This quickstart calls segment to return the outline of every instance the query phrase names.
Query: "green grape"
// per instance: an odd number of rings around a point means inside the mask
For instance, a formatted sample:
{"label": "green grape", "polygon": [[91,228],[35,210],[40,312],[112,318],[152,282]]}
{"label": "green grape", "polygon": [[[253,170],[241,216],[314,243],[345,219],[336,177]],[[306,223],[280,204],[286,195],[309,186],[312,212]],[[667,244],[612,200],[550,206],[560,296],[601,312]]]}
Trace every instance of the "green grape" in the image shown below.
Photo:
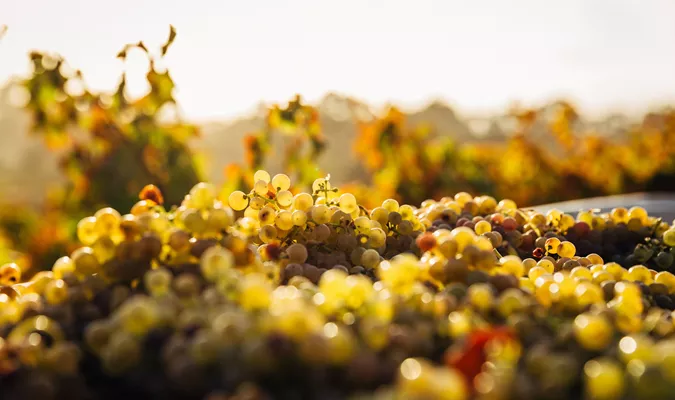
{"label": "green grape", "polygon": [[71,258],[67,256],[63,256],[56,260],[52,267],[52,271],[54,275],[54,278],[59,279],[63,278],[65,274],[75,273],[75,267],[74,263]]}
{"label": "green grape", "polygon": [[242,211],[248,206],[249,202],[247,195],[241,191],[238,190],[231,193],[228,198],[228,203],[231,208],[236,211]]}
{"label": "green grape", "polygon": [[414,209],[411,205],[404,204],[399,207],[398,211],[401,216],[403,220],[410,221],[412,221],[415,217],[414,213]]}
{"label": "green grape", "polygon": [[291,192],[287,190],[283,190],[279,192],[278,192],[276,196],[277,203],[278,203],[280,207],[286,208],[291,206],[293,203],[294,198]]}
{"label": "green grape", "polygon": [[575,221],[574,217],[569,214],[563,214],[561,217],[559,224],[559,229],[564,232],[571,228],[575,225]]}
{"label": "green grape", "polygon": [[386,239],[387,236],[383,230],[379,228],[373,228],[368,231],[369,239],[369,244],[374,248],[378,248],[385,245]]}
{"label": "green grape", "polygon": [[354,224],[356,229],[361,233],[365,233],[369,231],[371,226],[371,222],[369,218],[364,216],[361,216],[355,219],[354,220]]}
{"label": "green grape", "polygon": [[483,220],[476,223],[474,229],[476,233],[476,234],[481,235],[485,233],[489,232],[493,229],[492,228],[491,224],[487,221]]}
{"label": "green grape", "polygon": [[579,344],[588,350],[598,351],[606,348],[610,343],[614,334],[614,330],[611,324],[603,315],[581,314],[574,319],[574,333]]}
{"label": "green grape", "polygon": [[670,267],[673,263],[674,258],[672,254],[668,252],[662,251],[661,250],[656,256],[654,260],[658,266],[658,267],[662,269],[666,269]]}
{"label": "green grape", "polygon": [[271,179],[270,180],[270,175],[267,171],[263,170],[257,170],[254,174],[253,178],[254,182],[261,181],[265,181],[263,182],[269,183]]}
{"label": "green grape", "polygon": [[625,380],[623,368],[617,362],[610,359],[601,358],[588,361],[584,366],[584,374],[585,392],[589,399],[606,400],[618,400],[624,397]]}
{"label": "green grape", "polygon": [[210,183],[200,182],[191,189],[189,193],[191,200],[192,206],[198,209],[203,210],[207,209],[212,207],[217,196],[216,189],[214,185]]}
{"label": "green grape", "polygon": [[235,255],[229,250],[219,246],[212,246],[205,251],[201,258],[200,263],[201,270],[205,278],[212,282],[216,282],[221,277],[225,275],[229,269],[233,268],[235,264]]}
{"label": "green grape", "polygon": [[243,309],[249,311],[261,309],[268,307],[271,301],[272,287],[264,276],[258,273],[252,273],[244,276],[240,286],[239,301]]}
{"label": "green grape", "polygon": [[110,260],[115,256],[116,252],[116,246],[112,239],[108,236],[100,236],[92,246],[92,248],[100,264],[104,264],[106,262]]}
{"label": "green grape", "polygon": [[187,209],[181,216],[181,221],[183,225],[189,231],[198,234],[205,232],[207,228],[207,222],[203,217],[201,211],[194,209]]}
{"label": "green grape", "polygon": [[360,259],[360,265],[368,269],[373,269],[377,267],[380,263],[381,259],[380,254],[376,250],[372,249],[368,249],[363,252]]}
{"label": "green grape", "polygon": [[68,288],[64,281],[60,279],[56,279],[48,282],[44,289],[44,297],[47,302],[52,305],[58,305],[64,303],[68,298]]}
{"label": "green grape", "polygon": [[274,225],[266,225],[260,228],[259,235],[260,239],[265,243],[269,243],[277,239],[277,230]]}
{"label": "green grape", "polygon": [[308,254],[306,247],[302,244],[298,243],[294,243],[289,246],[286,250],[286,254],[287,254],[291,263],[295,263],[302,264],[307,260]]}
{"label": "green grape", "polygon": [[557,254],[561,257],[565,257],[569,258],[573,257],[576,253],[576,248],[574,244],[568,241],[562,241],[559,245],[557,249]]}
{"label": "green grape", "polygon": [[0,285],[12,285],[20,282],[22,273],[20,268],[17,264],[13,263],[8,263],[0,266]]}
{"label": "green grape", "polygon": [[254,196],[250,198],[249,207],[250,209],[254,210],[258,210],[262,209],[265,205],[266,203],[263,197],[258,196]]}
{"label": "green grape", "polygon": [[123,303],[116,312],[123,329],[130,333],[137,335],[142,335],[159,325],[161,321],[159,308],[156,302],[150,298],[145,296],[134,296]]}
{"label": "green grape", "polygon": [[[355,247],[350,254],[350,260],[353,265],[361,265],[361,262],[362,256],[366,250],[365,248],[361,247]],[[378,263],[379,261],[379,253],[378,255]]]}
{"label": "green grape", "polygon": [[576,221],[584,222],[591,226],[593,225],[593,219],[594,215],[592,211],[580,211],[577,215]]}
{"label": "green grape", "polygon": [[80,361],[80,349],[74,343],[68,342],[55,343],[51,348],[46,349],[44,357],[42,361],[43,365],[50,369],[57,374],[63,376],[68,376],[73,377],[77,375]]}
{"label": "green grape", "polygon": [[270,206],[264,206],[258,211],[257,216],[261,226],[274,224],[276,216],[276,210]]}
{"label": "green grape", "polygon": [[350,193],[345,193],[340,196],[339,201],[339,206],[341,210],[347,213],[352,213],[356,209],[358,209],[358,205],[356,199],[354,195]]}
{"label": "green grape", "polygon": [[225,230],[229,227],[234,223],[234,213],[230,207],[223,207],[221,206],[210,209],[206,220],[207,226],[207,230],[211,232],[221,232]]}
{"label": "green grape", "polygon": [[276,227],[281,230],[284,231],[290,230],[293,226],[293,220],[291,211],[282,210],[276,214],[275,223]]}
{"label": "green grape", "polygon": [[111,375],[119,375],[124,372],[133,367],[140,361],[142,349],[138,339],[135,336],[128,332],[120,330],[111,334],[106,346],[101,350],[101,359],[104,370]]}
{"label": "green grape", "polygon": [[561,241],[557,238],[553,237],[548,239],[547,239],[545,243],[545,249],[547,253],[552,254],[557,254]]}
{"label": "green grape", "polygon": [[310,194],[302,192],[304,193],[295,194],[293,202],[293,207],[295,210],[308,211],[314,204],[314,200]]}
{"label": "green grape", "polygon": [[271,183],[275,190],[280,191],[288,191],[291,185],[291,181],[289,177],[287,175],[283,174],[277,174],[272,178]]}
{"label": "green grape", "polygon": [[663,242],[666,246],[675,247],[675,228],[673,228],[666,230],[663,234]]}
{"label": "green grape", "polygon": [[490,309],[494,303],[494,296],[491,288],[488,284],[482,283],[478,283],[480,284],[475,284],[469,287],[467,291],[467,298],[470,304],[479,310],[484,312]]}
{"label": "green grape", "polygon": [[629,218],[627,209],[623,207],[618,207],[613,209],[612,209],[610,213],[611,220],[615,223],[627,223]]}
{"label": "green grape", "polygon": [[403,220],[402,222],[398,224],[397,228],[397,232],[402,235],[411,235],[414,229],[414,228],[413,224],[409,221],[407,220]]}
{"label": "green grape", "polygon": [[304,226],[307,222],[307,214],[305,211],[299,210],[294,210],[292,214],[292,221],[294,225],[300,227]]}
{"label": "green grape", "polygon": [[313,221],[318,224],[324,224],[330,222],[331,214],[328,207],[325,205],[320,204],[313,206],[310,210],[310,214]]}
{"label": "green grape", "polygon": [[76,250],[71,254],[71,258],[73,262],[75,271],[78,275],[85,276],[91,275],[98,272],[100,268],[100,264],[97,258],[94,253],[93,249],[89,247],[83,247]]}
{"label": "green grape", "polygon": [[268,182],[261,180],[257,180],[259,181],[256,181],[253,188],[253,192],[259,196],[266,197],[269,191],[269,189]]}
{"label": "green grape", "polygon": [[109,235],[117,229],[118,229],[121,221],[121,216],[119,212],[112,208],[106,207],[96,212],[94,216],[95,220],[95,230],[98,235]]}
{"label": "green grape", "polygon": [[513,200],[507,199],[502,199],[497,205],[497,211],[501,211],[500,212],[504,211],[513,210],[517,209],[517,205]]}
{"label": "green grape", "polygon": [[90,245],[94,243],[98,237],[98,232],[96,228],[96,218],[92,216],[93,217],[87,217],[80,220],[77,226],[77,235],[78,239],[82,244],[86,245]]}
{"label": "green grape", "polygon": [[320,242],[324,242],[329,238],[331,234],[331,230],[328,226],[324,224],[320,224],[315,227],[313,232],[315,240],[319,241]]}
{"label": "green grape", "polygon": [[168,244],[172,250],[179,252],[183,251],[188,249],[189,245],[190,235],[186,232],[181,229],[177,228],[171,228],[168,234]]}
{"label": "green grape", "polygon": [[370,215],[370,219],[378,221],[381,224],[386,224],[388,221],[388,217],[389,211],[386,209],[382,207],[377,207],[373,209],[372,208]]}
{"label": "green grape", "polygon": [[389,212],[391,212],[398,211],[399,207],[399,202],[394,199],[385,199],[382,204],[382,208],[383,208]]}
{"label": "green grape", "polygon": [[155,297],[161,296],[169,293],[173,276],[170,272],[163,268],[159,268],[157,269],[151,270],[145,273],[144,278],[144,285],[147,292],[151,295]]}

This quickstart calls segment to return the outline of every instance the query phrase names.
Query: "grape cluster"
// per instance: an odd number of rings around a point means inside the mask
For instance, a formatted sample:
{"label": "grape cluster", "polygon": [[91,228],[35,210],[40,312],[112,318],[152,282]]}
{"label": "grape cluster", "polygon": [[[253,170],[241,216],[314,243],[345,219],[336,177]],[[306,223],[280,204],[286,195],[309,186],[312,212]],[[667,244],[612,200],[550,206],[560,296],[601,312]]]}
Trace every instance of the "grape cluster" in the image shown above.
{"label": "grape cluster", "polygon": [[82,247],[59,259],[50,269],[26,278],[16,263],[0,266],[0,387],[6,399],[110,399],[127,398],[198,399],[555,399],[582,398],[606,400],[668,398],[675,388],[675,274],[675,227],[649,216],[643,208],[617,209],[606,215],[583,210],[575,217],[553,209],[546,214],[518,208],[513,201],[460,193],[414,207],[389,199],[368,211],[352,195],[332,186],[329,177],[315,180],[310,192],[295,192],[287,175],[257,171],[251,192],[235,191],[222,199],[212,184],[198,183],[177,208],[165,209],[159,189],[148,186],[127,215],[107,207],[79,222],[76,232]]}

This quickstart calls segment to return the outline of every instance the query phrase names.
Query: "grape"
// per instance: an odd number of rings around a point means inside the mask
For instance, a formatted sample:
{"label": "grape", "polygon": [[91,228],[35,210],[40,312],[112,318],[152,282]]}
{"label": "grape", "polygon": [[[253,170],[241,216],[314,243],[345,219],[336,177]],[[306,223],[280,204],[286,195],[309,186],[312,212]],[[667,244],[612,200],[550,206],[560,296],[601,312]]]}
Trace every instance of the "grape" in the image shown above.
{"label": "grape", "polygon": [[374,248],[376,248],[380,247],[384,245],[386,240],[386,235],[384,231],[382,229],[378,228],[373,228],[368,231],[370,245]]}
{"label": "grape", "polygon": [[268,182],[261,180],[259,180],[255,182],[253,190],[255,194],[260,195],[258,196],[266,197],[269,191]]}
{"label": "grape", "polygon": [[148,271],[144,276],[144,285],[148,293],[156,297],[161,296],[166,294],[170,291],[172,279],[173,277],[170,272],[163,268],[159,268],[157,269]]}
{"label": "grape", "polygon": [[94,254],[93,249],[88,247],[83,247],[71,253],[71,258],[73,262],[75,272],[82,276],[91,275],[99,271],[100,264],[97,258]]}
{"label": "grape", "polygon": [[269,243],[277,239],[277,230],[274,225],[266,225],[262,227],[261,227],[259,235],[260,239],[265,243]]}
{"label": "grape", "polygon": [[673,263],[674,257],[671,253],[663,251],[661,251],[655,256],[654,260],[659,268],[664,269],[668,269]]}
{"label": "grape", "polygon": [[476,233],[476,234],[481,235],[485,233],[490,232],[492,229],[491,225],[489,222],[482,220],[484,221],[480,221],[475,225],[474,229]]}
{"label": "grape", "polygon": [[241,282],[240,295],[239,300],[242,307],[246,310],[252,310],[261,309],[269,306],[271,299],[271,288],[268,281],[267,281],[262,274],[252,273],[244,276],[244,280]]}
{"label": "grape", "polygon": [[259,221],[261,226],[269,225],[274,223],[276,218],[276,214],[275,209],[269,206],[264,206],[259,210],[257,214],[257,218]]}
{"label": "grape", "polygon": [[299,210],[307,212],[314,204],[314,201],[311,195],[307,193],[299,193],[294,196],[293,207],[295,210]]}
{"label": "grape", "polygon": [[382,208],[383,208],[389,212],[391,212],[398,211],[399,207],[399,202],[394,199],[385,199],[382,204]]}
{"label": "grape", "polygon": [[557,254],[559,246],[560,246],[561,242],[558,238],[554,237],[547,239],[545,243],[545,249],[548,254]]}
{"label": "grape", "polygon": [[253,178],[254,182],[260,181],[264,181],[265,183],[269,183],[271,180],[270,175],[267,171],[263,170],[257,170],[254,174]]}
{"label": "grape", "polygon": [[0,266],[0,285],[11,285],[20,282],[22,273],[20,268],[17,264],[13,263],[8,263]]}
{"label": "grape", "polygon": [[277,193],[276,199],[279,206],[284,208],[289,207],[292,205],[294,199],[292,193],[286,190],[284,190]]}
{"label": "grape", "polygon": [[617,362],[609,359],[594,359],[587,362],[584,366],[584,374],[585,390],[588,398],[603,400],[617,400],[623,397],[625,382],[623,369]]}
{"label": "grape", "polygon": [[372,269],[376,268],[379,264],[381,259],[379,254],[376,250],[368,249],[363,252],[359,260],[361,265],[368,269]]}
{"label": "grape", "polygon": [[330,229],[327,225],[323,224],[319,224],[321,225],[317,225],[314,229],[314,232],[315,240],[322,242],[326,241],[329,237],[331,233]]}
{"label": "grape", "polygon": [[189,193],[191,200],[193,206],[198,209],[206,209],[212,207],[216,198],[216,189],[214,185],[209,183],[201,182],[196,185],[191,189]]}
{"label": "grape", "polygon": [[234,223],[234,213],[230,207],[216,207],[209,210],[207,220],[207,229],[211,232],[221,232],[225,230],[229,227]]}
{"label": "grape", "polygon": [[284,191],[288,191],[291,185],[291,183],[290,179],[287,175],[283,174],[277,174],[272,178],[271,182],[273,187],[279,192]]}
{"label": "grape", "polygon": [[264,207],[266,203],[263,197],[255,196],[250,198],[250,201],[248,205],[249,208],[245,211],[249,211],[249,210],[253,211],[262,209]]}
{"label": "grape", "polygon": [[307,250],[305,246],[299,243],[295,243],[286,248],[286,253],[289,257],[289,261],[292,263],[302,264],[307,260],[308,254]]}
{"label": "grape", "polygon": [[339,201],[339,206],[341,210],[347,213],[351,213],[358,209],[358,205],[356,199],[354,195],[350,193],[345,193],[340,196]]}
{"label": "grape", "polygon": [[319,204],[311,207],[310,210],[310,214],[313,221],[318,224],[324,224],[330,221],[331,215],[328,206]]}
{"label": "grape", "polygon": [[228,203],[231,208],[236,211],[242,211],[247,207],[249,202],[246,194],[240,191],[234,191],[229,195],[228,199]]}
{"label": "grape", "polygon": [[276,227],[281,230],[285,231],[290,229],[294,226],[292,215],[292,213],[288,211],[283,210],[276,214],[275,223]]}
{"label": "grape", "polygon": [[613,327],[611,325],[603,316],[586,314],[581,314],[574,319],[574,330],[575,336],[580,345],[589,350],[601,350],[607,347],[614,333]]}
{"label": "grape", "polygon": [[411,235],[413,232],[414,228],[413,224],[409,221],[405,220],[398,224],[397,229],[398,233],[402,235]]}
{"label": "grape", "polygon": [[96,228],[96,218],[92,216],[93,217],[87,217],[80,220],[77,226],[77,235],[78,239],[82,244],[86,245],[90,245],[94,243],[98,237],[99,234]]}
{"label": "grape", "polygon": [[669,229],[663,233],[663,243],[668,246],[673,247],[675,247],[675,228],[670,228],[672,229]]}
{"label": "grape", "polygon": [[557,254],[561,257],[566,257],[570,258],[574,256],[576,253],[576,248],[573,243],[572,243],[568,241],[562,241],[558,246],[557,250]]}
{"label": "grape", "polygon": [[217,246],[212,246],[205,251],[201,257],[200,266],[205,278],[206,278],[213,282],[217,281],[221,277],[225,275],[229,269],[233,267],[235,263],[235,258],[232,252],[228,249]]}
{"label": "grape", "polygon": [[304,226],[307,222],[307,213],[301,210],[294,210],[292,214],[292,221],[295,226],[299,226],[300,227]]}
{"label": "grape", "polygon": [[96,234],[101,235],[107,235],[111,234],[114,230],[118,228],[121,221],[121,216],[119,212],[110,207],[106,207],[96,212],[94,216],[94,222]]}
{"label": "grape", "polygon": [[63,303],[67,300],[68,296],[68,288],[64,281],[60,279],[48,281],[44,289],[44,295],[45,299],[49,304],[54,305],[58,305]]}

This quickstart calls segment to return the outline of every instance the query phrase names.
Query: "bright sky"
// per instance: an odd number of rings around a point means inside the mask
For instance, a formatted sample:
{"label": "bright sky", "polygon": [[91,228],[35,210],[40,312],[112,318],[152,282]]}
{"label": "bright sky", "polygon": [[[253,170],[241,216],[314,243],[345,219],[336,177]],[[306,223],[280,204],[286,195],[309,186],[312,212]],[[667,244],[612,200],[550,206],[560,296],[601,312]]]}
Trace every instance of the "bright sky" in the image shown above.
{"label": "bright sky", "polygon": [[415,106],[435,98],[442,98],[464,111],[489,111],[515,100],[531,103],[563,95],[594,111],[639,108],[668,101],[675,102],[675,0],[456,0],[180,0],[0,0],[0,23],[10,27],[0,45],[0,81],[28,71],[27,53],[34,48],[62,53],[73,67],[81,69],[89,85],[99,89],[113,89],[123,67],[138,78],[130,80],[132,92],[142,92],[143,59],[138,53],[124,65],[113,57],[125,43],[141,40],[156,47],[166,38],[169,22],[176,26],[179,35],[166,60],[178,87],[177,97],[186,115],[197,120],[230,117],[248,111],[260,101],[285,101],[297,92],[315,101],[331,90],[379,104],[389,101]]}

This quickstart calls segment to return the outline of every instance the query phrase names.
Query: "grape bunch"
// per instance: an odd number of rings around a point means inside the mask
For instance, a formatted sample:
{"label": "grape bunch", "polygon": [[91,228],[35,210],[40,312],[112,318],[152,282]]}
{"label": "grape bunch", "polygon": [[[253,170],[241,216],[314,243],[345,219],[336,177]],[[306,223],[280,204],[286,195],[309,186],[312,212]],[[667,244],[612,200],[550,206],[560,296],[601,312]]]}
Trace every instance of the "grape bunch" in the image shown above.
{"label": "grape bunch", "polygon": [[354,196],[331,185],[329,176],[316,180],[308,192],[295,191],[288,176],[260,171],[256,171],[251,192],[235,191],[222,198],[212,184],[198,183],[185,197],[180,206],[166,210],[160,190],[147,186],[127,215],[106,207],[79,222],[76,233],[82,246],[46,270],[27,277],[15,263],[0,266],[0,387],[3,399],[101,399],[138,398],[231,400],[272,399],[597,399],[608,400],[668,398],[675,388],[675,264],[675,227],[648,215],[644,208],[616,209],[605,215],[585,209],[575,217],[554,209],[545,214],[518,208],[514,201],[462,193],[412,206],[388,199],[369,211]]}

